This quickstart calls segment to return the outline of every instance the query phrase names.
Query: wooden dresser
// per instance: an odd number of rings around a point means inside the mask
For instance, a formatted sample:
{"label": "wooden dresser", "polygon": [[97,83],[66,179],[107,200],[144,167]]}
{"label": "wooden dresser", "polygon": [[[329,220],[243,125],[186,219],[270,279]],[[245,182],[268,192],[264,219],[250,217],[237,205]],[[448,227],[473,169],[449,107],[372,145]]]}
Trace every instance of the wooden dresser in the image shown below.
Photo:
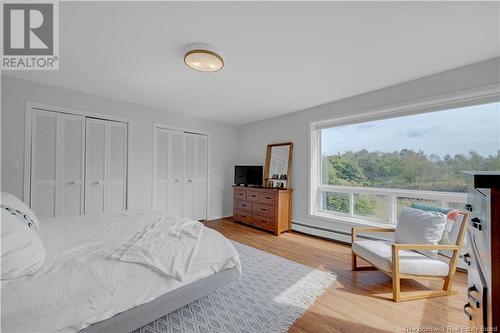
{"label": "wooden dresser", "polygon": [[467,253],[462,256],[468,267],[468,301],[464,306],[464,311],[470,321],[471,332],[496,331],[500,329],[500,172],[484,172],[471,174],[471,177],[466,208],[470,213],[470,223],[467,234]]}
{"label": "wooden dresser", "polygon": [[292,193],[291,189],[241,187],[237,186],[233,186],[233,217],[234,221],[253,226],[265,230],[273,232],[277,236],[283,232],[291,230],[291,213]]}

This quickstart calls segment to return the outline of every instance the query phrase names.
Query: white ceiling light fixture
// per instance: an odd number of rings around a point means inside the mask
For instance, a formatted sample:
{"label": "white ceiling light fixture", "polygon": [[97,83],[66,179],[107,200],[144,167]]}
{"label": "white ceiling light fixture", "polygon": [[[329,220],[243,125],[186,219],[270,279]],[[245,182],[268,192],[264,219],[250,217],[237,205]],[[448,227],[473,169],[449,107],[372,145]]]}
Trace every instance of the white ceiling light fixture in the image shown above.
{"label": "white ceiling light fixture", "polygon": [[203,72],[216,72],[220,70],[224,67],[224,61],[217,51],[215,47],[209,44],[203,43],[194,43],[186,46],[185,50],[184,61],[187,66],[195,70]]}

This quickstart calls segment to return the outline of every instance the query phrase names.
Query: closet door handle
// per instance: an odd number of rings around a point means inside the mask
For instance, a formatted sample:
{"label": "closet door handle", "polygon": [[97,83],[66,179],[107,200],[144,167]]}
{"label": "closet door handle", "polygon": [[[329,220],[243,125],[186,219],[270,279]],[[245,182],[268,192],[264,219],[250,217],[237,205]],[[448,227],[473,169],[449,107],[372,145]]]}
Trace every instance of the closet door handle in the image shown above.
{"label": "closet door handle", "polygon": [[191,183],[194,181],[190,179],[189,178],[188,182]]}
{"label": "closet door handle", "polygon": [[175,179],[174,182],[177,183],[179,182],[179,179]]}
{"label": "closet door handle", "polygon": [[98,185],[101,183],[98,181],[94,181],[93,180],[92,185]]}
{"label": "closet door handle", "polygon": [[68,181],[67,184],[68,185],[72,186],[70,185],[76,185],[76,182],[74,181]]}

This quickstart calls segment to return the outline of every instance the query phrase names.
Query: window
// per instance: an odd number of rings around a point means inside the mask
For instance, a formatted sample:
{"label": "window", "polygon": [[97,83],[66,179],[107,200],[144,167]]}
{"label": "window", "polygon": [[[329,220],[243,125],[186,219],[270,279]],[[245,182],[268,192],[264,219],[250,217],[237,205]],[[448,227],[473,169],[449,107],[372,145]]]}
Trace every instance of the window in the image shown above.
{"label": "window", "polygon": [[493,170],[500,170],[500,103],[497,102],[433,112],[358,123],[320,129],[316,130],[316,148],[320,157],[313,163],[319,163],[319,171],[317,185],[311,188],[318,194],[314,206],[317,213],[339,217],[356,218],[381,223],[395,223],[401,209],[416,203],[433,206],[461,209],[466,200],[467,176],[462,171]]}

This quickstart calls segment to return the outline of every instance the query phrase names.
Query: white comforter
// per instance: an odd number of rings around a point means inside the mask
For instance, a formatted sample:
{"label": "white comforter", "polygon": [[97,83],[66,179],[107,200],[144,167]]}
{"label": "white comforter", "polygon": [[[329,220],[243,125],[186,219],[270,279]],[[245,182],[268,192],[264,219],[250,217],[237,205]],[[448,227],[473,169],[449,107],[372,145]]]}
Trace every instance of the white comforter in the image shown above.
{"label": "white comforter", "polygon": [[177,223],[181,218],[154,211],[127,211],[127,212],[80,216],[69,218],[58,218],[42,221],[38,231],[46,249],[47,255],[45,263],[37,273],[31,276],[9,281],[2,281],[1,332],[75,332],[133,307],[146,303],[170,291],[216,273],[222,270],[240,266],[238,255],[230,242],[216,231],[203,227],[199,237],[199,243],[182,282],[159,273],[142,265],[110,259],[110,256],[147,226],[161,219]]}

